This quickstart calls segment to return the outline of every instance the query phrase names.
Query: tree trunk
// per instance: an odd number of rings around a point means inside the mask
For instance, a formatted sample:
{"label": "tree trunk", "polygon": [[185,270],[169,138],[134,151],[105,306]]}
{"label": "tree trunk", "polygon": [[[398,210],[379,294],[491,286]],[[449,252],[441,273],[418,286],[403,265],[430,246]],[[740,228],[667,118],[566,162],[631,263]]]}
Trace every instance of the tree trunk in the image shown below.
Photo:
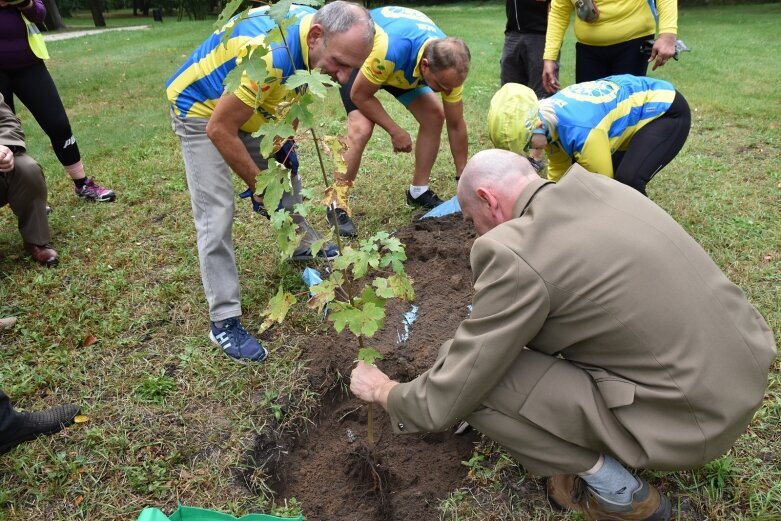
{"label": "tree trunk", "polygon": [[89,7],[90,7],[94,23],[96,27],[105,27],[106,25],[103,15],[102,8],[103,10],[101,0],[88,0]]}
{"label": "tree trunk", "polygon": [[43,0],[47,11],[46,17],[44,22],[47,30],[51,31],[65,28],[65,26],[58,7],[54,0]]}

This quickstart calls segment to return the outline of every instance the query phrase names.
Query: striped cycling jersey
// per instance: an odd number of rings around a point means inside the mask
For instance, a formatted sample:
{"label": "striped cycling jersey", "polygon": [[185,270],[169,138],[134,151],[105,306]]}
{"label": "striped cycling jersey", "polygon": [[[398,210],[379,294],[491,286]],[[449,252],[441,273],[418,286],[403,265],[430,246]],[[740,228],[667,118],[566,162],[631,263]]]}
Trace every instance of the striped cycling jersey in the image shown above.
{"label": "striped cycling jersey", "polygon": [[572,85],[539,102],[539,117],[549,127],[551,141],[547,149],[549,158],[548,177],[557,181],[574,162],[593,172],[613,177],[612,153],[627,149],[634,135],[647,124],[661,116],[668,110],[676,94],[675,88],[669,82],[647,77],[637,77],[630,75],[615,75],[600,80]]}
{"label": "striped cycling jersey", "polygon": [[[372,51],[360,71],[366,79],[376,85],[396,87],[402,89],[411,90],[425,85],[419,69],[419,63],[426,45],[430,40],[447,37],[425,14],[409,8],[388,6],[369,11],[375,23],[376,32]],[[441,93],[443,101],[454,103],[462,100],[463,86],[458,86],[449,93]]]}
{"label": "striped cycling jersey", "polygon": [[[243,58],[264,42],[267,36],[277,25],[267,14],[268,6],[250,10],[247,18],[236,23],[234,19],[208,37],[166,83],[167,98],[176,114],[181,117],[210,117],[219,99],[225,91],[224,82],[226,77],[237,65],[237,58]],[[283,85],[288,77],[294,74],[296,70],[306,70],[308,66],[308,48],[306,39],[315,9],[293,5],[287,17],[296,16],[296,21],[287,28],[285,39],[288,46],[287,51],[281,41],[270,44],[271,51],[262,58],[266,62],[267,78],[258,91],[258,84],[244,77],[239,88],[234,93],[243,103],[255,109],[255,114],[240,128],[247,132],[254,132],[264,123],[273,118],[279,103],[292,96]],[[235,23],[235,29],[224,45],[220,40],[224,32]]]}

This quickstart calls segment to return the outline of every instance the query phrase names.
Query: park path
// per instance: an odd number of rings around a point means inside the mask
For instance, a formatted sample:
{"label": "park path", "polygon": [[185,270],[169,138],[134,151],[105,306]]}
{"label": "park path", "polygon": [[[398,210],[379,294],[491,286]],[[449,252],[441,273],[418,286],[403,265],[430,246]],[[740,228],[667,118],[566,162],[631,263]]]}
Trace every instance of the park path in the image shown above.
{"label": "park path", "polygon": [[141,25],[137,26],[132,26],[113,28],[84,30],[76,31],[70,31],[56,34],[44,35],[44,39],[46,42],[62,40],[80,37],[88,35],[98,34],[113,31],[124,31],[148,29],[149,25]]}

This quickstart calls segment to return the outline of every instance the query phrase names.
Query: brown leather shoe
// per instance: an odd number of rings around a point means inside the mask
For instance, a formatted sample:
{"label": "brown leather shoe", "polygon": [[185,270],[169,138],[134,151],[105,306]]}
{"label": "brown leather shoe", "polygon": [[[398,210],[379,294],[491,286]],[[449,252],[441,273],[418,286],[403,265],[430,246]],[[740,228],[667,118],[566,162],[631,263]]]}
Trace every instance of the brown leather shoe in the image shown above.
{"label": "brown leather shoe", "polygon": [[58,254],[49,244],[40,246],[24,242],[24,248],[32,257],[35,261],[42,265],[49,267],[55,266],[58,262]]}
{"label": "brown leather shoe", "polygon": [[554,509],[576,511],[585,515],[588,520],[595,521],[669,521],[672,509],[669,500],[639,476],[635,476],[641,487],[633,493],[630,504],[619,504],[613,503],[600,496],[588,487],[582,479],[575,475],[555,475],[547,479],[547,493],[549,502]]}

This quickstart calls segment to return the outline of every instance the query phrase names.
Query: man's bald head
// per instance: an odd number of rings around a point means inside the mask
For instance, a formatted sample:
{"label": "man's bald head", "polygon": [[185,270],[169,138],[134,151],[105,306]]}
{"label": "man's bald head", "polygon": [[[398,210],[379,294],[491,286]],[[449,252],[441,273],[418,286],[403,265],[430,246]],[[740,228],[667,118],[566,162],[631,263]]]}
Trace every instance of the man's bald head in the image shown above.
{"label": "man's bald head", "polygon": [[529,183],[539,178],[527,159],[515,153],[498,149],[490,149],[475,154],[468,162],[463,171],[458,184],[457,196],[465,219],[473,222],[478,233],[482,234],[494,227],[512,218],[513,207],[520,194]]}

